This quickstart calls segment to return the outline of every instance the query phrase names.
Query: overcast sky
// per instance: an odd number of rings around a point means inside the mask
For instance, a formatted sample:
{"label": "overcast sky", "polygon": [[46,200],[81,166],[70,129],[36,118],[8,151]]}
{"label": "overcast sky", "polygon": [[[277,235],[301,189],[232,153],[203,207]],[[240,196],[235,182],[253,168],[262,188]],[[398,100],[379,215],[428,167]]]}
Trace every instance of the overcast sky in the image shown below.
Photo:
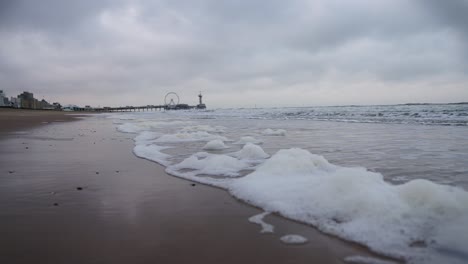
{"label": "overcast sky", "polygon": [[191,1],[169,0],[165,1],[143,0],[86,0],[74,1],[52,0],[0,0],[0,87],[11,97],[23,91],[33,92],[37,98],[69,104],[104,106],[162,104],[166,92],[177,92],[184,103],[195,104],[200,90],[208,107],[299,106],[361,104],[386,104],[416,102],[453,102],[468,101],[468,0],[302,0],[238,1],[205,0]]}

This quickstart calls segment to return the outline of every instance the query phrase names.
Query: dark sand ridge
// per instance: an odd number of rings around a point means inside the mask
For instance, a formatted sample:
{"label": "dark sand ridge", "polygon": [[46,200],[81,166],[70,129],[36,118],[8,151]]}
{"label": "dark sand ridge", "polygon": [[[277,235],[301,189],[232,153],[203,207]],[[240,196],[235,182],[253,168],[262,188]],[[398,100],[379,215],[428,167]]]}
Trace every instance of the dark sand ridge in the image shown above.
{"label": "dark sand ridge", "polygon": [[[109,120],[94,117],[76,122],[51,124],[30,130],[25,134],[11,134],[0,141],[0,199],[2,207],[0,211],[0,263],[343,263],[343,257],[355,255],[370,256],[368,251],[356,245],[322,234],[313,228],[274,215],[266,217],[265,221],[275,226],[275,234],[259,234],[260,227],[246,220],[261,211],[236,200],[223,190],[186,181],[166,174],[160,165],[135,157],[131,152],[133,135],[118,133]],[[309,242],[304,245],[285,245],[278,239],[284,234],[299,234],[308,238]]]}

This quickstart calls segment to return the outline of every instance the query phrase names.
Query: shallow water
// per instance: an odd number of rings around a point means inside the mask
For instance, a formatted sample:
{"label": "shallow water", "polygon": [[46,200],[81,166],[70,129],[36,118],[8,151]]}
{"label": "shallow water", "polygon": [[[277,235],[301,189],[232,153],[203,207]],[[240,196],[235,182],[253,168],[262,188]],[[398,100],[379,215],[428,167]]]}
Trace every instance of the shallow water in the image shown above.
{"label": "shallow water", "polygon": [[[283,120],[279,122],[275,120],[218,120],[220,119],[196,120],[202,124],[226,126],[228,130],[222,135],[232,139],[236,139],[244,135],[251,135],[263,141],[262,147],[269,153],[274,153],[280,149],[296,147],[306,149],[315,154],[321,155],[334,164],[345,166],[363,166],[372,171],[381,172],[387,180],[395,182],[405,182],[409,180],[418,178],[429,179],[436,182],[468,187],[468,130],[464,127],[428,126],[396,124],[382,124],[322,122],[307,120]],[[287,136],[263,136],[260,131],[267,128],[287,130]]]}
{"label": "shallow water", "polygon": [[[306,149],[315,154],[321,155],[334,164],[345,166],[362,166],[372,171],[381,172],[387,181],[396,182],[405,182],[412,179],[429,179],[435,182],[460,186],[468,190],[468,128],[460,126],[429,126],[417,124],[359,123],[304,120],[250,119],[228,116],[221,117],[218,113],[203,112],[204,118],[199,118],[200,113],[186,112],[182,113],[135,113],[133,118],[142,119],[164,119],[168,125],[152,127],[148,129],[164,133],[172,133],[184,127],[195,125],[223,126],[227,129],[222,135],[232,140],[237,140],[242,136],[251,135],[263,141],[262,148],[269,153],[275,153],[278,149],[292,148],[296,147]],[[200,146],[204,144],[199,142],[186,142],[182,147],[166,151],[176,156],[185,157],[195,151],[201,151]],[[268,136],[262,135],[262,131],[267,128],[288,130],[286,136]],[[130,118],[127,113],[124,118]],[[234,149],[230,149],[223,152],[228,152]]]}
{"label": "shallow water", "polygon": [[335,121],[340,122],[377,123],[412,124],[455,126],[468,126],[468,103],[462,104],[424,104],[402,105],[361,106],[339,106],[317,107],[300,107],[278,108],[253,108],[231,109],[220,109],[207,114],[203,111],[192,115],[211,118],[215,117],[234,117],[260,119],[291,120],[289,119],[302,120]]}
{"label": "shallow water", "polygon": [[[136,155],[168,166],[166,171],[180,177],[224,188],[240,199],[269,211],[277,212],[287,217],[314,225],[322,231],[364,244],[376,251],[417,263],[463,263],[468,257],[468,252],[456,246],[467,241],[468,237],[462,223],[468,220],[468,139],[466,105],[418,105],[414,106],[343,107],[290,109],[235,109],[208,111],[184,111],[113,114],[108,117],[114,119],[118,130],[134,134],[136,147],[134,151]],[[228,148],[216,150],[204,150],[205,143],[220,138]],[[250,140],[261,147],[260,151],[242,141]],[[261,148],[272,157],[265,160]],[[384,242],[381,237],[389,237]]]}

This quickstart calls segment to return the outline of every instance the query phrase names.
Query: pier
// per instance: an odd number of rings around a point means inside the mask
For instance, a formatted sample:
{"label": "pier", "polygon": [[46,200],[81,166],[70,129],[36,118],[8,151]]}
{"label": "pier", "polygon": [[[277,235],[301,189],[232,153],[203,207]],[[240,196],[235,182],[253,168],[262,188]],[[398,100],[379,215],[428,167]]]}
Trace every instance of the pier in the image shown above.
{"label": "pier", "polygon": [[[121,112],[150,111],[158,111],[167,110],[167,109],[166,105],[148,105],[146,106],[135,106],[115,107],[109,107],[95,108],[92,110],[99,112]],[[87,111],[87,109],[83,108],[79,109],[77,110],[79,111]]]}
{"label": "pier", "polygon": [[201,91],[199,95],[198,94],[199,102],[197,105],[193,106],[186,104],[179,104],[179,97],[175,92],[170,92],[165,95],[164,101],[165,105],[157,105],[135,106],[113,107],[105,107],[91,108],[89,105],[83,108],[77,107],[72,107],[74,108],[66,111],[84,111],[107,112],[125,112],[148,111],[176,110],[202,109],[206,109],[206,105],[203,103]]}

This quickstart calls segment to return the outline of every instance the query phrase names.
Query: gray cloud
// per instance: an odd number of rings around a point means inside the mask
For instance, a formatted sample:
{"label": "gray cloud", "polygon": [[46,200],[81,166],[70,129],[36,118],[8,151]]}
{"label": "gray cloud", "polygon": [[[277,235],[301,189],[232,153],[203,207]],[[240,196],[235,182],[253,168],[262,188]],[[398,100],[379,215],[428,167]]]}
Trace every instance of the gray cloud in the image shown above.
{"label": "gray cloud", "polygon": [[106,7],[114,1],[104,0],[97,1],[87,0],[73,1],[51,0],[38,1],[30,0],[4,0],[0,2],[0,23],[1,27],[6,27],[15,30],[22,30],[58,31],[62,33],[72,29],[84,21],[93,17],[106,8]]}
{"label": "gray cloud", "polygon": [[[159,103],[166,92],[176,91],[188,102],[195,102],[198,91],[205,91],[209,106],[271,106],[276,105],[402,103],[410,101],[434,101],[468,100],[467,84],[468,80],[465,39],[467,35],[466,1],[406,1],[402,0],[382,1],[361,0],[349,1],[162,1],[129,0],[111,1],[63,1],[55,0],[33,1],[2,1],[0,8],[0,79],[1,87],[12,95],[26,89],[66,103],[105,105],[119,105]],[[443,85],[451,94],[435,92]]]}
{"label": "gray cloud", "polygon": [[425,1],[420,1],[421,5],[429,10],[434,16],[437,19],[444,25],[449,28],[457,30],[464,38],[468,37],[468,16],[466,15],[468,12],[468,1],[464,0],[436,1],[438,0],[429,0]]}

